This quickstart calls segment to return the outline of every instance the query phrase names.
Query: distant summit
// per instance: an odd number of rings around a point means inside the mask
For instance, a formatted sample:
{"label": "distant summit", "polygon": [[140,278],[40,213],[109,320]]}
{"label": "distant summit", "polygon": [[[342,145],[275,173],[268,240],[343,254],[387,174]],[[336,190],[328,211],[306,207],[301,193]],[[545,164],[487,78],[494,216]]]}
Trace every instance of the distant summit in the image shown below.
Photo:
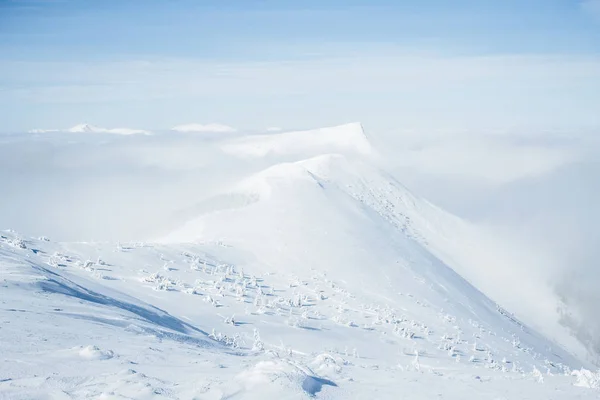
{"label": "distant summit", "polygon": [[77,133],[82,133],[84,132],[89,133],[103,131],[103,129],[92,126],[88,124],[80,124],[73,127],[69,129],[68,128],[68,132]]}
{"label": "distant summit", "polygon": [[111,129],[96,127],[89,124],[79,124],[67,130],[68,132],[75,133],[106,133],[126,135],[139,134],[143,134],[148,135],[152,133],[146,130],[125,128],[111,128]]}
{"label": "distant summit", "polygon": [[152,133],[146,130],[125,128],[110,128],[112,129],[97,127],[89,124],[83,123],[84,124],[79,124],[67,129],[34,129],[27,131],[30,133],[40,134],[41,133],[64,132],[75,133],[104,133],[126,135],[140,134],[149,135]]}

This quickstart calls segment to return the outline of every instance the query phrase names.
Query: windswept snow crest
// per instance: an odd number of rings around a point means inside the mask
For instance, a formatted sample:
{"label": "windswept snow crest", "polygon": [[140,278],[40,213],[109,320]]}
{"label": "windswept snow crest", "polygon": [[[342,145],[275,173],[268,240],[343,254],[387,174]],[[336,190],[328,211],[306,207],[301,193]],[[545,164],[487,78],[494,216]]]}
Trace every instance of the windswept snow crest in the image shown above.
{"label": "windswept snow crest", "polygon": [[319,129],[250,136],[235,139],[225,143],[221,147],[226,153],[238,156],[254,158],[269,156],[289,156],[306,154],[345,153],[354,153],[362,156],[371,154],[373,150],[360,123],[352,123],[344,125]]}

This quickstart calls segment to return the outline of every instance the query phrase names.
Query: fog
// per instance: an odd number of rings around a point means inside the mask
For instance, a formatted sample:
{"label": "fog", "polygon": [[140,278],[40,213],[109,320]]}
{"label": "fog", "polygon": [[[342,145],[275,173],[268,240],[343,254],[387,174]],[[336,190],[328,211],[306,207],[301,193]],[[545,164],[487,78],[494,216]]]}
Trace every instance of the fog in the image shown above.
{"label": "fog", "polygon": [[[383,165],[416,193],[463,218],[492,230],[499,241],[514,252],[514,265],[506,265],[506,275],[535,284],[547,285],[556,295],[556,305],[562,322],[591,350],[600,355],[600,319],[596,310],[600,303],[600,268],[598,264],[597,228],[600,224],[600,143],[591,132],[567,133],[524,132],[520,133],[450,132],[431,134],[426,132],[370,131],[367,125],[367,135],[383,156]],[[151,240],[163,236],[193,216],[197,204],[239,177],[261,167],[260,161],[250,163],[227,155],[214,145],[215,134],[192,135],[165,133],[152,136],[49,134],[13,134],[0,136],[0,179],[2,186],[0,201],[0,229],[10,228],[28,236],[46,236],[59,241],[106,241]]]}
{"label": "fog", "polygon": [[513,274],[515,289],[521,280],[528,280],[549,286],[556,295],[556,306],[560,319],[593,354],[590,359],[598,364],[600,351],[600,319],[597,309],[600,304],[600,250],[597,244],[600,221],[600,141],[595,132],[533,132],[494,134],[462,132],[457,134],[431,135],[386,135],[385,140],[394,142],[394,146],[387,146],[389,165],[410,188],[447,210],[468,220],[492,230],[499,242],[508,244],[515,253],[515,265],[505,265],[508,275]]}
{"label": "fog", "polygon": [[44,235],[59,241],[86,241],[147,240],[159,237],[185,221],[187,209],[233,179],[242,170],[235,165],[243,161],[232,159],[227,164],[230,168],[215,165],[215,161],[226,156],[213,146],[211,136],[192,137],[174,134],[153,136],[82,135],[52,133],[39,135],[5,135],[0,144],[0,176],[3,194],[0,198],[0,226],[12,229],[31,236]]}

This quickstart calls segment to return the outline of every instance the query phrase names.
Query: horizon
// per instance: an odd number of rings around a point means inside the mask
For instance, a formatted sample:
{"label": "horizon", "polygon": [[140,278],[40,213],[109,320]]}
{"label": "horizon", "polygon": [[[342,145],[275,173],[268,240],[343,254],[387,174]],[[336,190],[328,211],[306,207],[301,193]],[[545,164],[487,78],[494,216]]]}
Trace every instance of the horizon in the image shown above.
{"label": "horizon", "polygon": [[97,126],[163,130],[182,123],[220,123],[241,129],[258,130],[273,126],[286,128],[330,126],[357,120],[376,131],[394,133],[399,130],[527,130],[541,132],[548,130],[595,131],[600,127],[600,47],[600,0],[476,2],[462,0],[451,4],[438,0],[415,3],[377,0],[364,7],[359,1],[301,2],[247,1],[160,2],[110,1],[97,2],[18,0],[0,3],[0,105],[4,111],[2,130],[13,132],[63,128],[84,122]]}

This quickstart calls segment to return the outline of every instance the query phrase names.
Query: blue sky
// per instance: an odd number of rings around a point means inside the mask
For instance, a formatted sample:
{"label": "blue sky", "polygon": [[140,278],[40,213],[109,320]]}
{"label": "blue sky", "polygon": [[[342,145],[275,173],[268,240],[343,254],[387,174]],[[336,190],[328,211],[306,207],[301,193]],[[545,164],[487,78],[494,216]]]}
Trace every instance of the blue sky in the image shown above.
{"label": "blue sky", "polygon": [[600,0],[516,0],[334,1],[164,1],[4,0],[0,2],[0,81],[1,131],[67,127],[83,121],[103,126],[126,126],[157,129],[188,122],[219,122],[257,130],[268,126],[305,127],[359,120],[376,129],[587,129],[599,127],[600,91]]}

